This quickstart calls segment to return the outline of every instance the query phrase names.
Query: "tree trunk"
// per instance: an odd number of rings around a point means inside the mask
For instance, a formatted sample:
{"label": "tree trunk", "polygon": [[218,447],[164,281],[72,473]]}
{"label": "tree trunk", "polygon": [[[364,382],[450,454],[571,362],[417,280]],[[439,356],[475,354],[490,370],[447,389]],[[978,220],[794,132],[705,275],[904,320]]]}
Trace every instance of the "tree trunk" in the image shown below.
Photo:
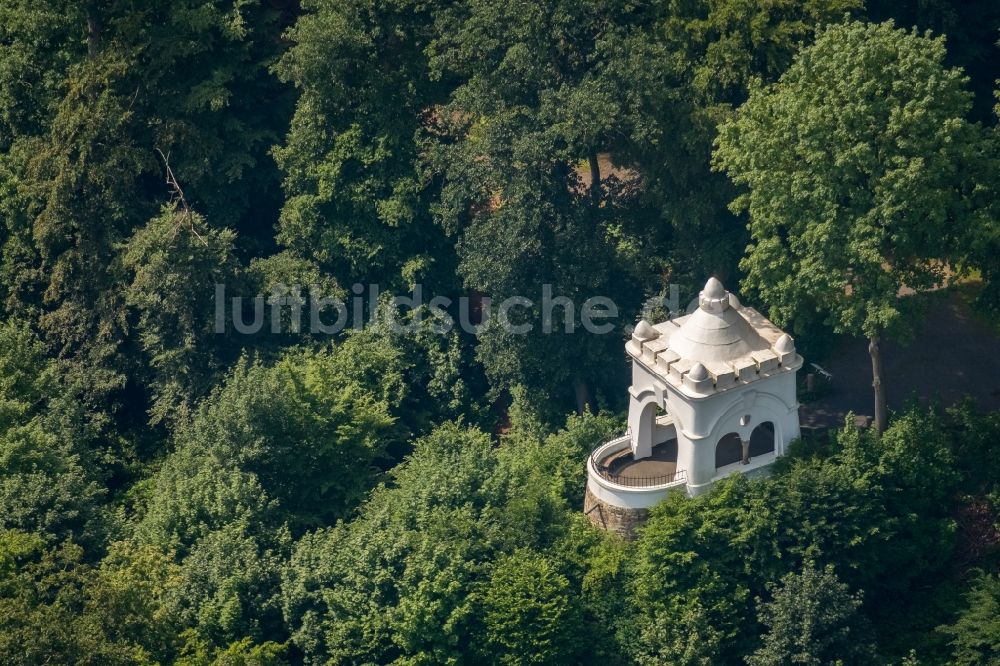
{"label": "tree trunk", "polygon": [[602,198],[602,189],[600,168],[597,154],[595,150],[591,150],[588,155],[588,159],[590,172],[591,181],[590,192],[593,204],[595,208],[599,206]]}
{"label": "tree trunk", "polygon": [[93,59],[96,55],[100,43],[101,29],[100,23],[90,11],[87,15],[87,36],[88,58]]}
{"label": "tree trunk", "polygon": [[577,378],[574,382],[574,388],[578,415],[582,415],[589,409],[593,414],[593,401],[589,384],[582,379]]}
{"label": "tree trunk", "polygon": [[887,425],[886,408],[886,399],[882,358],[880,343],[880,336],[876,334],[869,339],[869,352],[872,360],[873,384],[875,403],[874,412],[874,427],[879,434],[883,433]]}

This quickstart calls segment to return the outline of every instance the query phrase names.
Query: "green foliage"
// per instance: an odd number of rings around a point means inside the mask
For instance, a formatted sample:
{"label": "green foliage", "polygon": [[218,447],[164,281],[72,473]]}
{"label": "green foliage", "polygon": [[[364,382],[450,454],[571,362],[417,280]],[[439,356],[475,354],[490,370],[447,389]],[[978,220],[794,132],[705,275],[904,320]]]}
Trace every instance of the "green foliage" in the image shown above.
{"label": "green foliage", "polygon": [[[636,558],[630,565],[635,635],[631,648],[637,660],[651,662],[684,653],[687,664],[737,660],[753,651],[758,634],[751,599],[768,595],[769,586],[809,562],[833,566],[850,589],[866,591],[866,615],[876,623],[891,622],[907,608],[908,596],[925,578],[940,575],[954,548],[955,527],[948,503],[960,481],[951,461],[957,431],[949,416],[936,411],[924,414],[914,410],[897,419],[881,438],[847,427],[839,433],[830,450],[814,457],[795,454],[783,459],[770,480],[748,480],[740,476],[717,483],[709,494],[693,499],[672,495],[654,510],[637,547]],[[684,640],[684,630],[705,637],[696,653]]]}
{"label": "green foliage", "polygon": [[173,663],[182,666],[279,666],[288,662],[283,658],[286,646],[270,641],[257,645],[248,638],[241,639],[224,648],[213,648],[196,636],[190,636],[179,659]]}
{"label": "green foliage", "polygon": [[745,229],[725,208],[735,193],[726,178],[710,173],[712,143],[717,134],[717,125],[731,115],[731,109],[746,100],[751,79],[774,81],[785,71],[797,50],[809,43],[818,27],[841,20],[847,12],[862,6],[858,0],[808,0],[804,2],[755,2],[744,0],[670,0],[649,5],[649,22],[643,29],[603,45],[613,54],[604,72],[623,101],[623,126],[628,138],[617,157],[622,165],[637,165],[644,179],[642,214],[636,233],[652,254],[650,261],[668,271],[672,280],[693,289],[701,288],[706,274],[717,275],[728,283],[738,278],[733,269],[747,242]]}
{"label": "green foliage", "polygon": [[69,542],[54,550],[46,550],[42,539],[17,531],[0,532],[0,560],[3,564],[3,577],[0,581],[0,658],[6,663],[23,665],[42,663],[48,660],[81,661],[93,647],[74,620],[83,606],[82,586],[85,573],[78,565],[82,550]]}
{"label": "green foliage", "polygon": [[269,498],[254,475],[221,463],[213,453],[185,446],[169,457],[149,488],[145,515],[136,528],[137,542],[167,556],[178,565],[172,592],[164,611],[178,627],[196,629],[197,639],[215,649],[247,636],[261,640],[281,634],[274,597],[280,563],[287,548],[288,536],[277,519],[277,503]]}
{"label": "green foliage", "polygon": [[[590,296],[611,296],[624,323],[671,282],[694,287],[710,272],[729,281],[749,237],[745,285],[800,333],[823,325],[864,335],[911,331],[917,299],[898,299],[900,285],[924,292],[948,274],[977,270],[989,287],[997,279],[997,135],[983,112],[996,12],[982,3],[832,0],[660,0],[645,3],[376,0],[176,0],[172,2],[0,1],[0,548],[0,662],[15,664],[565,664],[864,663],[872,654],[864,626],[872,625],[883,662],[995,661],[997,455],[1000,415],[979,415],[973,406],[907,408],[881,437],[852,428],[796,446],[767,480],[727,479],[701,498],[669,497],[632,543],[594,529],[580,510],[588,451],[621,430],[621,416],[595,412],[626,394],[620,334],[562,334],[563,304],[554,307],[554,332],[542,328],[542,285],[582,306]],[[307,285],[344,298],[353,282],[378,283],[383,296],[366,306],[367,326],[321,340],[293,327],[288,305],[255,336],[215,331],[215,284],[230,296],[288,298]],[[399,312],[388,296],[421,284],[425,293],[495,304],[514,294],[535,300],[510,318],[535,325],[528,336],[492,324],[476,336],[437,330],[459,310]],[[850,20],[862,11],[932,28],[949,41]],[[959,69],[968,65],[976,108]]]}
{"label": "green foliage", "polygon": [[88,628],[110,645],[114,645],[132,663],[168,662],[177,652],[180,623],[170,607],[180,590],[181,570],[169,555],[154,547],[127,542],[114,542],[98,568],[90,572],[85,588],[86,598],[83,615],[88,621]]}
{"label": "green foliage", "polygon": [[[652,663],[660,659],[677,658],[688,664],[704,664],[736,658],[747,650],[746,633],[741,640],[740,631],[752,631],[754,625],[750,592],[745,573],[753,542],[740,532],[752,525],[745,514],[753,504],[746,481],[724,484],[702,501],[693,502],[674,493],[657,508],[642,535],[631,570],[634,622],[638,635],[634,656],[639,662]],[[701,638],[698,643],[687,647],[686,631]]]}
{"label": "green foliage", "polygon": [[969,399],[948,410],[945,426],[952,434],[955,464],[961,478],[964,491],[974,494],[987,494],[996,489],[1000,474],[1000,461],[990,454],[993,444],[1000,435],[1000,414],[993,412],[982,414],[973,400]]}
{"label": "green foliage", "polygon": [[323,352],[292,351],[272,366],[242,361],[231,371],[223,387],[206,400],[177,434],[177,451],[168,457],[153,484],[149,486],[146,513],[136,532],[142,542],[176,552],[181,569],[177,597],[171,610],[185,627],[197,627],[198,637],[215,651],[245,637],[260,641],[281,633],[273,597],[288,541],[283,522],[298,532],[348,514],[378,476],[373,463],[380,458],[386,439],[394,436],[386,401],[394,387],[389,373],[377,396],[361,380],[379,367],[391,371],[392,351],[358,343]]}
{"label": "green foliage", "polygon": [[476,403],[476,397],[484,392],[482,373],[474,361],[472,345],[455,331],[444,333],[438,328],[440,322],[433,312],[424,307],[407,313],[401,312],[383,298],[363,334],[350,334],[343,344],[350,345],[363,344],[392,351],[393,359],[392,367],[399,370],[391,375],[385,367],[370,367],[364,378],[373,386],[381,384],[386,395],[393,396],[393,413],[410,434],[416,435],[425,434],[443,420],[466,418],[471,424],[484,425],[489,417],[487,406]]}
{"label": "green foliage", "polygon": [[134,276],[126,292],[126,300],[138,313],[137,327],[142,346],[149,356],[149,365],[155,374],[151,382],[154,394],[151,423],[156,423],[177,416],[181,419],[188,414],[192,401],[208,392],[223,360],[219,348],[227,340],[216,331],[215,285],[220,284],[232,286],[238,267],[232,253],[235,237],[232,231],[209,229],[203,218],[174,204],[167,207],[129,240],[122,259],[124,267]]}
{"label": "green foliage", "polygon": [[[119,354],[128,334],[127,307],[121,286],[126,279],[118,256],[122,245],[170,195],[160,182],[163,165],[155,149],[166,154],[191,203],[219,223],[258,232],[268,210],[275,210],[276,170],[267,168],[266,154],[287,117],[280,88],[266,70],[281,44],[277,39],[286,17],[266,4],[240,0],[206,3],[194,0],[171,3],[68,3],[61,0],[4,3],[2,43],[15,45],[0,55],[0,75],[5,82],[0,115],[3,235],[9,307],[36,320],[50,348],[75,362],[65,367],[79,389],[98,399],[123,386],[130,368]],[[267,237],[254,239],[248,245],[269,245]]]}
{"label": "green foliage", "polygon": [[35,279],[19,295],[18,312],[35,314],[48,342],[63,355],[79,363],[69,367],[76,386],[97,398],[121,386],[126,377],[115,367],[115,358],[123,333],[123,302],[110,267],[114,261],[115,246],[144,211],[131,205],[137,198],[136,175],[148,167],[129,127],[135,121],[126,93],[115,84],[127,70],[123,54],[107,52],[80,60],[69,65],[63,95],[52,102],[51,125],[40,135],[28,135],[12,148],[12,154],[25,161],[18,165],[18,184],[26,203],[35,250],[27,266],[19,266]]}
{"label": "green foliage", "polygon": [[94,461],[86,447],[89,435],[80,406],[71,401],[57,382],[53,363],[44,357],[42,347],[25,327],[14,322],[0,325],[0,529],[17,529],[44,536],[51,544],[70,538],[90,546],[96,545],[103,529],[100,508],[105,492]]}
{"label": "green foliage", "polygon": [[233,521],[207,534],[192,545],[187,555],[181,562],[180,582],[169,612],[184,626],[195,628],[199,639],[221,648],[246,636],[257,642],[265,642],[270,638],[284,639],[276,594],[282,563],[286,559],[289,539],[286,532],[280,529],[266,530],[266,525],[248,525]]}
{"label": "green foliage", "polygon": [[985,574],[981,573],[974,579],[966,597],[967,607],[953,624],[938,629],[952,638],[951,645],[954,650],[951,663],[962,665],[991,664],[1000,660],[1000,577],[994,574]]}
{"label": "green foliage", "polygon": [[144,515],[137,526],[137,534],[142,541],[155,544],[165,549],[177,549],[182,555],[193,544],[211,532],[229,524],[266,525],[275,509],[273,500],[268,499],[258,480],[251,474],[224,465],[215,457],[186,446],[167,458],[157,475],[147,488],[148,497]]}
{"label": "green foliage", "polygon": [[858,612],[862,602],[859,597],[851,594],[849,588],[840,582],[830,566],[820,570],[813,562],[807,562],[801,571],[787,574],[773,592],[773,598],[759,606],[761,621],[768,629],[762,638],[762,646],[745,660],[751,666],[776,666],[790,664],[805,664],[819,666],[826,664],[878,664],[863,619]]}
{"label": "green foliage", "polygon": [[38,413],[40,404],[58,390],[51,363],[44,356],[44,348],[25,324],[14,321],[9,321],[0,326],[0,427],[9,428],[30,418]]}
{"label": "green foliage", "polygon": [[0,436],[0,527],[22,529],[42,534],[54,542],[70,536],[92,545],[100,535],[100,518],[98,510],[104,491],[88,464],[75,447],[69,433],[53,433],[47,429],[52,420],[37,418],[25,425],[9,429]]}
{"label": "green foliage", "polygon": [[576,655],[582,644],[581,637],[577,635],[580,625],[572,599],[569,580],[559,572],[558,567],[545,558],[529,551],[515,551],[512,555],[496,563],[485,591],[483,600],[486,637],[493,648],[490,652],[499,663],[513,665],[536,664],[565,664],[579,659]]}
{"label": "green foliage", "polygon": [[17,531],[5,531],[0,534],[0,657],[4,664],[71,663],[76,664],[149,664],[170,657],[170,620],[158,612],[171,570],[161,558],[139,554],[134,561],[140,570],[116,570],[124,551],[114,548],[107,564],[95,569],[81,562],[82,549],[69,541],[52,548],[45,548],[42,540]]}
{"label": "green foliage", "polygon": [[[514,468],[498,456],[487,437],[480,432],[448,423],[418,442],[411,457],[393,471],[394,485],[377,489],[354,521],[302,537],[284,574],[282,596],[286,621],[292,628],[292,641],[309,659],[337,663],[464,663],[499,658],[493,644],[513,663],[553,662],[567,655],[583,655],[578,636],[604,637],[603,618],[595,618],[578,591],[592,539],[583,539],[571,526],[571,515],[546,490],[540,490],[523,468]],[[523,603],[505,599],[502,591],[515,586],[526,596]],[[545,547],[554,549],[551,557],[540,554]],[[510,443],[510,454],[515,457],[517,445]]]}
{"label": "green foliage", "polygon": [[280,217],[277,240],[301,256],[312,259],[344,281],[375,282],[386,288],[397,288],[414,280],[399,268],[417,263],[429,265],[432,274],[446,275],[452,265],[447,247],[428,215],[430,191],[418,163],[419,146],[414,139],[440,87],[429,79],[424,49],[431,35],[429,17],[435,3],[398,0],[371,3],[316,0],[302,3],[306,11],[287,35],[293,43],[275,70],[301,93],[284,144],[273,152],[284,173],[286,198]]}
{"label": "green foliage", "polygon": [[887,332],[904,335],[914,327],[913,300],[897,297],[901,284],[919,292],[929,289],[946,279],[946,264],[975,225],[975,211],[970,209],[964,168],[975,158],[980,133],[963,118],[971,105],[961,70],[944,66],[944,41],[895,29],[892,24],[847,23],[822,30],[814,45],[802,51],[775,85],[755,84],[745,105],[720,130],[714,163],[748,191],[736,199],[732,209],[749,211],[752,241],[741,267],[748,273],[744,285],[767,302],[775,322],[800,326],[817,312],[837,331],[872,337]]}
{"label": "green foliage", "polygon": [[294,643],[311,659],[343,663],[362,661],[386,663],[405,657],[416,663],[423,661],[447,662],[471,651],[474,645],[459,638],[475,620],[471,583],[483,576],[480,554],[495,547],[497,526],[488,517],[501,518],[502,489],[490,480],[490,472],[496,465],[489,440],[484,434],[446,425],[418,443],[410,459],[394,470],[394,488],[379,487],[354,522],[302,537],[283,576],[283,609]]}
{"label": "green foliage", "polygon": [[598,153],[606,148],[620,113],[613,85],[600,77],[601,45],[619,35],[633,19],[634,8],[595,2],[555,2],[530,5],[501,3],[485,0],[447,7],[436,16],[437,34],[429,46],[431,75],[444,81],[460,81],[445,102],[434,108],[427,132],[427,167],[442,177],[440,196],[433,209],[439,226],[457,239],[458,271],[466,287],[491,298],[494,305],[513,295],[533,300],[532,306],[512,311],[512,323],[531,322],[529,335],[512,334],[497,323],[497,313],[479,336],[478,356],[493,387],[508,389],[518,384],[537,390],[561,410],[572,403],[571,387],[586,395],[604,383],[618,384],[619,378],[591,365],[592,359],[609,357],[620,341],[616,334],[586,335],[564,333],[562,305],[554,308],[552,332],[545,332],[541,285],[551,285],[552,295],[573,298],[577,327],[583,302],[595,294],[614,298],[620,310],[635,310],[638,290],[630,279],[630,270],[617,255],[620,214],[599,180],[584,184],[582,163],[591,174],[597,166]]}
{"label": "green foliage", "polygon": [[609,414],[569,416],[561,430],[549,435],[526,391],[521,386],[513,389],[513,402],[510,409],[510,428],[504,439],[499,454],[502,464],[509,466],[517,473],[532,477],[532,482],[524,493],[535,492],[560,498],[570,507],[581,508],[586,482],[586,468],[582,463],[598,443],[606,441],[620,432],[621,424],[619,419]]}
{"label": "green foliage", "polygon": [[971,116],[974,120],[987,122],[991,120],[991,110],[996,82],[995,69],[992,65],[998,54],[997,35],[1000,30],[1000,9],[994,3],[966,2],[957,2],[953,0],[869,0],[865,5],[865,13],[872,21],[879,22],[892,18],[898,26],[907,28],[913,26],[920,31],[928,30],[947,36],[948,64],[962,68],[970,78],[970,89],[976,94]]}
{"label": "green foliage", "polygon": [[290,351],[272,366],[241,360],[226,378],[226,383],[201,406],[194,418],[177,433],[180,446],[221,461],[222,466],[241,470],[259,481],[267,495],[277,501],[287,519],[297,529],[328,524],[348,513],[375,481],[379,472],[375,466],[396,434],[388,405],[397,398],[393,376],[396,351],[377,344],[364,344],[359,340],[323,352]]}

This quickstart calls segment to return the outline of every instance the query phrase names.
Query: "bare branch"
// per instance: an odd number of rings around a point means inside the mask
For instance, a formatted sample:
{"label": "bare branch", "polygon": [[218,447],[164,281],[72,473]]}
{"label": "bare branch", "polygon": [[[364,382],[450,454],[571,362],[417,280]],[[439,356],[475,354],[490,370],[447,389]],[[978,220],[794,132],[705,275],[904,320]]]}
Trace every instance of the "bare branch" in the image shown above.
{"label": "bare branch", "polygon": [[178,181],[169,163],[169,155],[164,154],[162,150],[157,147],[155,149],[162,159],[164,163],[166,174],[166,183],[171,191],[171,203],[179,204],[182,212],[177,224],[174,228],[171,239],[175,236],[180,225],[186,222],[191,233],[207,246],[207,241],[195,230],[193,213],[185,197],[183,190]]}

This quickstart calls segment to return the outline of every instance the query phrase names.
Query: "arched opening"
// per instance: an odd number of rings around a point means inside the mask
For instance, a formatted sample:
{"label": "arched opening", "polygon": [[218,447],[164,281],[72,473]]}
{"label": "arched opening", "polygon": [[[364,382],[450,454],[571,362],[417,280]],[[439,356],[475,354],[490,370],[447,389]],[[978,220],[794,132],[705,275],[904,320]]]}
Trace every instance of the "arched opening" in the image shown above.
{"label": "arched opening", "polygon": [[637,406],[633,404],[629,414],[629,425],[632,437],[632,451],[636,459],[648,457],[652,454],[653,438],[656,414],[658,407],[656,401],[650,400]]}
{"label": "arched opening", "polygon": [[769,421],[760,424],[752,431],[750,439],[749,452],[750,457],[752,457],[775,452],[775,432],[773,423]]}
{"label": "arched opening", "polygon": [[720,439],[717,445],[715,455],[715,465],[716,469],[742,461],[742,443],[738,433],[729,433]]}

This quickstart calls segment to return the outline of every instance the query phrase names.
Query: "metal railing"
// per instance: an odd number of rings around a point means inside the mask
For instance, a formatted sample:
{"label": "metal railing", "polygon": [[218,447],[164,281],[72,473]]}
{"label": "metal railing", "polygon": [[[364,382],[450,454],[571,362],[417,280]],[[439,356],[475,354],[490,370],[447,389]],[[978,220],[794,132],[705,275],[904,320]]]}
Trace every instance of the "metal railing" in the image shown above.
{"label": "metal railing", "polygon": [[610,441],[602,441],[593,448],[590,455],[590,464],[597,474],[602,478],[608,481],[622,486],[636,488],[646,488],[670,484],[686,480],[686,470],[677,470],[670,474],[645,476],[630,474],[617,474],[611,471],[608,467],[601,464],[597,457],[598,452],[607,448],[610,444],[618,442],[625,437],[621,437]]}

